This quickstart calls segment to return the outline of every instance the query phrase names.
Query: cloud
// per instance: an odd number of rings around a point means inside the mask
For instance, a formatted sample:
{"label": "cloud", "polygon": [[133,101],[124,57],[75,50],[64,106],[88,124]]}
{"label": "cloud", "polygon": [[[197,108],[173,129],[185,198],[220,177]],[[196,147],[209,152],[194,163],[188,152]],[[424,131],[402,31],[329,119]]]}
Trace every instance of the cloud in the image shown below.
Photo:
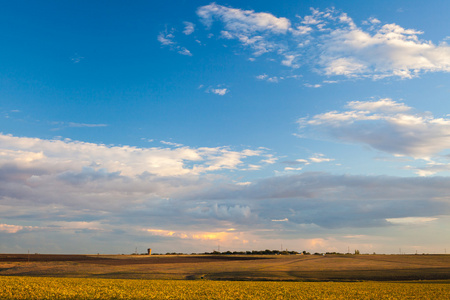
{"label": "cloud", "polygon": [[[324,154],[319,153],[315,153],[313,156],[307,159],[297,159],[293,161],[283,161],[282,163],[287,165],[289,166],[284,168],[285,171],[298,171],[302,170],[304,165],[305,166],[310,165],[310,164],[315,163],[329,162],[334,161],[334,159],[328,158],[326,158]],[[302,167],[298,167],[300,164]]]}
{"label": "cloud", "polygon": [[180,47],[178,51],[178,53],[183,54],[181,55],[192,56],[192,54],[189,50],[184,47]]}
{"label": "cloud", "polygon": [[251,10],[244,10],[226,7],[213,3],[199,8],[198,7],[197,14],[201,19],[204,24],[210,27],[215,19],[217,19],[223,22],[226,29],[233,32],[246,32],[250,33],[259,31],[260,32],[266,31],[274,33],[286,33],[290,26],[290,21],[285,18],[278,18],[269,13],[257,13]]}
{"label": "cloud", "polygon": [[422,167],[412,166],[407,166],[403,168],[405,169],[414,171],[417,175],[422,176],[429,176],[437,174],[435,173],[445,172],[449,172],[450,170],[450,164],[448,163],[442,163],[431,161],[429,161],[426,166]]}
{"label": "cloud", "polygon": [[220,84],[214,87],[210,86],[209,87],[205,87],[202,85],[199,86],[199,89],[203,89],[204,87],[204,91],[207,93],[212,93],[217,95],[222,96],[226,95],[230,90],[227,88],[223,87],[223,84]]}
{"label": "cloud", "polygon": [[281,64],[285,66],[296,68],[300,67],[298,66],[300,65],[294,64],[293,63],[294,59],[295,61],[296,56],[294,55],[285,55],[285,59],[281,61]]}
{"label": "cloud", "polygon": [[81,128],[85,127],[89,128],[98,127],[105,127],[109,125],[105,124],[94,124],[80,123],[70,122],[68,123],[69,127],[76,127]]}
{"label": "cloud", "polygon": [[[185,47],[178,45],[175,41],[175,34],[174,36],[175,29],[171,28],[170,33],[167,29],[164,31],[159,33],[157,37],[157,39],[161,44],[162,46],[166,46],[173,51],[177,51],[179,54],[187,56],[192,56],[192,53]],[[184,32],[186,35],[186,28]]]}
{"label": "cloud", "polygon": [[166,46],[170,45],[174,45],[176,43],[172,40],[174,39],[174,35],[173,33],[169,33],[166,31],[164,32],[160,32],[158,36],[157,35],[157,39],[162,45]]}
{"label": "cloud", "polygon": [[336,140],[353,143],[364,144],[381,151],[396,155],[404,155],[416,158],[428,159],[444,150],[450,148],[450,119],[442,118],[436,118],[429,113],[413,113],[411,107],[391,99],[387,98],[374,101],[356,101],[348,102],[346,111],[332,111],[316,115],[312,117],[299,119],[298,122],[303,130],[321,133]]}
{"label": "cloud", "polygon": [[256,75],[256,79],[260,80],[264,80],[268,82],[274,83],[278,83],[280,80],[284,80],[284,77],[278,77],[276,76],[270,77],[266,74],[262,74],[257,76]]}
{"label": "cloud", "polygon": [[[207,26],[207,28],[211,28],[215,20],[220,21],[223,25],[225,30],[221,30],[221,37],[228,39],[237,39],[243,45],[252,49],[255,56],[261,55],[265,53],[280,50],[283,48],[282,44],[273,39],[273,35],[277,36],[286,34],[291,26],[290,21],[286,18],[278,18],[269,13],[260,13],[249,10],[244,10],[222,6],[213,3],[199,8],[198,7],[197,14],[200,18],[201,22]],[[286,58],[288,63],[290,58]]]}
{"label": "cloud", "polygon": [[[249,247],[244,243],[252,243],[250,247],[263,247],[278,239],[298,239],[298,232],[310,236],[322,228],[329,232],[348,233],[348,229],[396,227],[392,219],[413,218],[436,218],[434,222],[421,222],[419,226],[435,223],[450,214],[450,181],[445,177],[419,178],[376,176],[336,175],[324,173],[308,173],[271,177],[244,183],[217,171],[242,170],[252,164],[249,159],[272,159],[262,149],[234,151],[224,147],[216,147],[140,148],[125,146],[110,146],[67,140],[48,140],[0,135],[0,180],[1,218],[0,235],[12,242],[33,230],[33,236],[46,239],[52,236],[69,252],[74,249],[70,241],[74,239],[86,246],[78,251],[94,251],[106,242],[110,251],[110,245],[120,237],[130,244],[145,240],[144,246],[151,243],[161,249],[173,248],[186,250],[212,247],[219,240],[224,247]],[[323,155],[315,154],[309,158],[296,160],[294,166],[331,161]]]}
{"label": "cloud", "polygon": [[0,164],[20,163],[21,167],[41,169],[46,173],[57,173],[70,170],[81,171],[82,167],[95,166],[96,170],[104,169],[110,172],[117,172],[125,176],[136,176],[144,173],[153,174],[157,176],[173,176],[204,173],[212,170],[229,169],[237,169],[242,163],[243,158],[251,156],[259,156],[263,152],[259,150],[252,150],[234,151],[224,147],[209,148],[205,147],[196,148],[184,147],[180,144],[164,142],[178,147],[174,149],[166,148],[140,148],[128,146],[111,146],[67,140],[45,140],[34,138],[24,138],[7,135],[0,135]]}
{"label": "cloud", "polygon": [[[323,51],[320,58],[320,64],[324,69],[326,75],[342,75],[349,77],[367,76],[376,79],[393,76],[404,78],[416,77],[422,72],[450,71],[450,47],[444,43],[436,45],[428,41],[419,40],[418,36],[424,32],[404,28],[396,24],[379,25],[372,33],[350,25],[346,28],[335,30],[323,38],[323,45],[319,48]],[[377,25],[380,23],[372,20],[372,24]]]}
{"label": "cloud", "polygon": [[[445,177],[435,177],[424,180],[418,177],[404,178],[400,177],[386,176],[334,175],[325,173],[302,173],[304,174],[280,176],[255,181],[251,185],[239,186],[224,186],[210,190],[205,190],[200,194],[195,194],[195,199],[210,199],[214,197],[215,201],[222,199],[240,199],[241,204],[246,202],[255,218],[255,226],[262,226],[266,227],[274,220],[283,220],[287,218],[291,224],[313,224],[325,228],[337,228],[386,227],[394,224],[386,219],[407,218],[439,218],[450,213],[450,203],[447,196],[449,191],[449,179]],[[243,223],[233,226],[241,227]]]}
{"label": "cloud", "polygon": [[189,22],[184,22],[185,27],[183,31],[183,32],[185,35],[189,35],[193,33],[195,29],[195,25],[193,23]]}
{"label": "cloud", "polygon": [[429,222],[437,220],[437,218],[417,217],[407,217],[403,218],[393,218],[385,219],[389,222],[393,224],[408,225],[420,224],[422,223]]}
{"label": "cloud", "polygon": [[76,53],[69,59],[75,64],[77,64],[81,62],[81,61],[85,58],[81,56]]}
{"label": "cloud", "polygon": [[5,224],[0,224],[0,232],[3,232],[12,234],[25,230],[27,231],[35,229],[35,227],[31,226],[24,226]]}
{"label": "cloud", "polygon": [[166,141],[162,140],[159,142],[162,143],[162,144],[176,147],[182,147],[183,145],[183,144],[171,142]]}
{"label": "cloud", "polygon": [[323,86],[320,84],[313,84],[305,83],[304,86],[311,88],[319,88]]}
{"label": "cloud", "polygon": [[384,24],[376,18],[370,18],[362,22],[362,27],[358,26],[349,15],[333,8],[322,11],[311,9],[311,15],[300,16],[294,21],[268,13],[223,6],[213,3],[199,8],[196,12],[202,23],[206,25],[207,29],[212,29],[215,23],[223,26],[220,36],[229,40],[233,39],[238,40],[243,47],[252,49],[254,56],[260,56],[264,54],[273,54],[277,56],[281,64],[293,68],[300,68],[300,62],[324,75],[352,78],[365,78],[380,79],[388,77],[394,77],[405,79],[416,77],[423,73],[430,72],[450,72],[450,48],[444,40],[438,44],[418,38],[424,33],[419,30],[404,28],[396,23]]}
{"label": "cloud", "polygon": [[211,92],[218,95],[223,96],[228,92],[228,89],[226,88],[218,88],[214,89],[211,89]]}

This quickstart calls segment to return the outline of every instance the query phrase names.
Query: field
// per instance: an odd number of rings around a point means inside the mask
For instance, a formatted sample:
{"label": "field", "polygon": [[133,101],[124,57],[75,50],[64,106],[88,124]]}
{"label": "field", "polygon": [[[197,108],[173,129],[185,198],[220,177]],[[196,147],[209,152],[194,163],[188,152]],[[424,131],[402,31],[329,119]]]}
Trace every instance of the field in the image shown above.
{"label": "field", "polygon": [[450,299],[450,285],[441,283],[401,283],[379,282],[357,282],[353,283],[331,282],[267,282],[189,281],[161,280],[99,279],[73,278],[12,277],[0,277],[0,299],[7,299],[222,299],[250,299],[254,300],[261,299]]}
{"label": "field", "polygon": [[251,299],[427,299],[450,299],[450,256],[444,255],[334,255],[320,256],[316,255],[268,256],[192,256],[138,256],[116,255],[34,255],[0,254],[0,299]]}
{"label": "field", "polygon": [[356,281],[360,280],[383,281],[420,280],[450,280],[450,255],[329,255],[325,256],[313,255],[267,256],[236,256],[232,255],[214,256],[195,256],[191,255],[179,256],[141,256],[119,255],[34,255],[0,254],[0,276],[42,276],[65,277],[106,278],[135,279],[176,279],[240,280],[301,281]]}

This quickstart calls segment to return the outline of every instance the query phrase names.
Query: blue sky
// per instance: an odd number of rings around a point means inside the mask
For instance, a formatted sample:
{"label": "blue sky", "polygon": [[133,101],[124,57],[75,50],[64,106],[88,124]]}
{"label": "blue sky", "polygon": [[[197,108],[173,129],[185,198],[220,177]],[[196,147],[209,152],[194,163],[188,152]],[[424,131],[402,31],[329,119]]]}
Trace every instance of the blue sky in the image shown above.
{"label": "blue sky", "polygon": [[221,250],[279,249],[281,244],[291,250],[316,252],[358,250],[363,253],[398,253],[399,248],[408,253],[443,253],[449,245],[450,199],[450,117],[449,97],[450,62],[449,1],[283,1],[219,1],[135,1],[125,4],[119,1],[17,1],[4,4],[1,11],[0,86],[0,252],[83,253],[128,253],[153,247],[154,252],[199,252]]}

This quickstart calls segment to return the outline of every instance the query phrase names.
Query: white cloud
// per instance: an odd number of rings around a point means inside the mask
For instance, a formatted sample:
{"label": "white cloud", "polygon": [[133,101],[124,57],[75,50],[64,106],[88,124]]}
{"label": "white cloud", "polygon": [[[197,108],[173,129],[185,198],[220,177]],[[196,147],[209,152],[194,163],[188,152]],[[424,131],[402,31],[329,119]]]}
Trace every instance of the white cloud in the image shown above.
{"label": "white cloud", "polygon": [[282,60],[281,64],[285,66],[296,68],[300,67],[296,64],[293,64],[293,62],[296,57],[295,55],[285,55],[285,59],[283,60]]}
{"label": "white cloud", "polygon": [[303,85],[310,88],[319,88],[323,86],[320,84],[311,84],[307,83]]}
{"label": "white cloud", "polygon": [[385,220],[393,224],[407,225],[420,224],[429,222],[437,220],[439,218],[429,217],[407,217],[403,218],[389,218]]}
{"label": "white cloud", "polygon": [[173,142],[170,142],[162,140],[159,142],[165,145],[168,145],[176,147],[181,147],[184,145],[182,144],[177,143]]}
{"label": "white cloud", "polygon": [[334,160],[335,159],[327,158],[323,155],[325,154],[317,153],[313,155],[315,156],[310,157],[309,160],[310,162],[315,163],[329,162]]}
{"label": "white cloud", "polygon": [[174,39],[175,39],[175,35],[172,33],[176,30],[172,28],[170,32],[169,33],[167,29],[163,32],[160,32],[158,36],[157,35],[157,39],[163,46],[167,46],[173,51],[177,51],[179,54],[187,56],[192,56],[192,53],[186,48],[177,44]]}
{"label": "white cloud", "polygon": [[285,167],[284,170],[287,171],[300,171],[304,168],[300,167]]}
{"label": "white cloud", "polygon": [[218,95],[223,96],[227,93],[228,93],[228,89],[226,88],[214,88],[216,89],[211,89],[211,92]]}
{"label": "white cloud", "polygon": [[[166,148],[140,148],[128,146],[112,146],[74,141],[44,140],[33,138],[22,138],[9,135],[0,135],[0,164],[17,163],[22,167],[45,170],[44,173],[56,173],[70,171],[81,171],[83,167],[89,167],[94,165],[98,168],[102,168],[110,172],[116,172],[126,176],[136,176],[145,172],[159,176],[174,176],[192,174],[197,174],[209,171],[224,169],[237,169],[245,157],[262,155],[262,151],[251,150],[233,151],[223,147],[210,148],[206,147],[196,148],[184,147],[180,144],[164,142],[178,147],[174,149]],[[190,168],[187,163],[195,163]]]}
{"label": "white cloud", "polygon": [[312,14],[299,18],[299,24],[294,24],[285,17],[276,17],[270,13],[258,12],[227,7],[213,3],[199,8],[197,12],[201,21],[210,29],[215,22],[222,24],[224,29],[220,31],[222,38],[238,40],[244,48],[251,48],[255,56],[272,53],[280,57],[280,64],[298,69],[300,65],[295,63],[297,57],[304,57],[311,68],[329,76],[342,76],[352,78],[365,78],[380,79],[388,77],[398,77],[403,79],[416,77],[425,72],[450,72],[450,48],[444,41],[436,45],[430,41],[422,40],[418,37],[424,33],[419,30],[407,29],[395,24],[383,24],[379,19],[371,18],[363,22],[364,28],[358,27],[350,16],[335,9],[327,9],[323,11],[312,9]]}
{"label": "white cloud", "polygon": [[319,63],[323,68],[326,75],[343,75],[349,77],[369,77],[376,79],[394,76],[402,78],[410,78],[418,76],[422,72],[450,71],[450,47],[444,43],[436,45],[429,41],[419,40],[418,36],[424,32],[404,28],[396,24],[377,25],[381,22],[376,19],[370,19],[371,24],[375,26],[369,31],[356,27],[347,16],[346,21],[348,25],[343,28],[335,29],[329,34],[322,37],[323,45],[318,48],[322,51]]}
{"label": "white cloud", "polygon": [[190,56],[192,56],[192,54],[189,50],[184,47],[180,47],[179,51],[177,52],[183,55]]}
{"label": "white cloud", "polygon": [[379,150],[393,154],[405,155],[417,158],[427,159],[450,147],[450,119],[433,117],[430,113],[411,113],[412,109],[404,104],[388,99],[382,99],[375,101],[353,101],[346,105],[352,110],[342,111],[333,111],[316,115],[310,118],[302,118],[298,122],[304,130],[308,127],[316,132],[319,131],[331,137],[342,141],[365,144]]}
{"label": "white cloud", "polygon": [[289,165],[289,167],[285,167],[284,170],[287,171],[299,171],[303,169],[303,167],[294,167],[299,165],[306,166],[315,163],[329,162],[334,161],[334,159],[325,157],[325,155],[320,153],[315,153],[314,155],[307,159],[297,159],[293,161],[283,161],[282,163]]}
{"label": "white cloud", "polygon": [[257,13],[251,10],[244,10],[226,7],[214,3],[200,7],[197,11],[198,16],[201,18],[202,22],[208,26],[212,26],[213,20],[217,18],[223,22],[226,29],[232,32],[244,32],[267,31],[274,33],[285,33],[290,27],[290,21],[285,18],[278,18],[269,13]]}
{"label": "white cloud", "polygon": [[189,22],[184,22],[185,27],[183,31],[183,32],[185,35],[189,35],[193,33],[195,29],[195,25],[193,23]]}
{"label": "white cloud", "polygon": [[169,45],[173,45],[176,43],[172,40],[174,39],[174,35],[171,33],[164,32],[160,32],[158,36],[157,35],[157,39],[162,45],[166,46]]}
{"label": "white cloud", "polygon": [[285,35],[290,30],[291,24],[287,18],[278,18],[269,13],[255,12],[251,10],[244,10],[222,6],[214,3],[201,7],[196,11],[201,20],[208,28],[212,27],[214,21],[220,21],[223,25],[225,30],[221,30],[221,37],[228,39],[237,39],[243,46],[253,49],[253,55],[258,56],[270,52],[277,51],[283,48],[283,45],[273,39],[273,36]]}
{"label": "white cloud", "polygon": [[348,102],[347,107],[351,108],[350,109],[367,111],[371,112],[375,112],[380,111],[386,113],[400,113],[410,111],[412,107],[409,107],[403,103],[397,102],[389,98],[385,98],[375,101],[354,101]]}

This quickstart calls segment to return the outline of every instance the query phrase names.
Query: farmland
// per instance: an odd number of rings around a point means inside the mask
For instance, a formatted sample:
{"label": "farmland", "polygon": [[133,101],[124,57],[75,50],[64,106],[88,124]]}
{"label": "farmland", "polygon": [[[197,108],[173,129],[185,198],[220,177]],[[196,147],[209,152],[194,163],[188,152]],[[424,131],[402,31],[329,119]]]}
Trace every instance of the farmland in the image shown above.
{"label": "farmland", "polygon": [[403,299],[408,298],[431,299],[450,299],[450,256],[442,255],[334,255],[320,256],[316,255],[268,256],[221,256],[191,255],[169,256],[87,255],[32,255],[2,254],[0,258],[0,299],[7,299],[250,299]]}
{"label": "farmland", "polygon": [[367,282],[346,283],[338,282],[256,282],[202,281],[148,280],[104,279],[67,278],[14,277],[0,277],[0,299],[251,299],[403,299],[448,299],[450,295],[450,285],[441,283],[409,283]]}
{"label": "farmland", "polygon": [[0,276],[43,276],[66,277],[105,278],[136,279],[175,279],[241,280],[304,281],[352,281],[361,280],[384,281],[417,280],[450,280],[450,255],[329,255],[325,256],[311,255],[265,256],[221,256],[199,255],[164,256],[95,255],[24,255],[2,254],[0,258]]}

